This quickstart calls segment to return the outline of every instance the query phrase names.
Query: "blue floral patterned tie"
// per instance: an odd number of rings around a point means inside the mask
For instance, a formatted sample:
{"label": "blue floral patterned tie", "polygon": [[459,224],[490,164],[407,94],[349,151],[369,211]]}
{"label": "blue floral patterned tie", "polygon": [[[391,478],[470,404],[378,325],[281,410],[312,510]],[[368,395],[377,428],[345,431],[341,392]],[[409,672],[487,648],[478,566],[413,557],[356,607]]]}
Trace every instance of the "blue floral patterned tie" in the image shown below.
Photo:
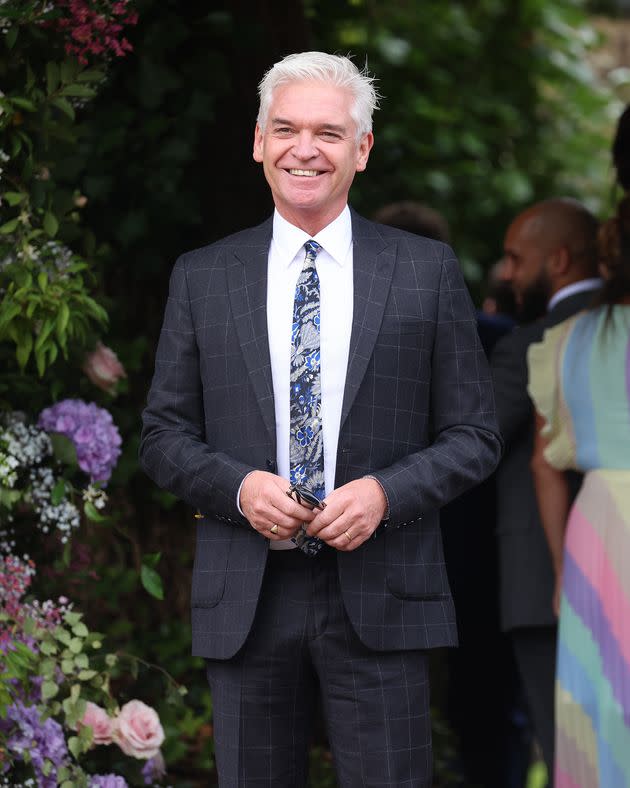
{"label": "blue floral patterned tie", "polygon": [[[302,270],[297,283],[293,311],[290,374],[290,483],[306,485],[320,501],[325,497],[323,439],[321,416],[320,335],[320,284],[315,265],[316,257],[322,247],[312,239],[305,243],[306,254]],[[307,555],[316,555],[324,544],[318,537],[308,537],[303,529],[292,539]]]}

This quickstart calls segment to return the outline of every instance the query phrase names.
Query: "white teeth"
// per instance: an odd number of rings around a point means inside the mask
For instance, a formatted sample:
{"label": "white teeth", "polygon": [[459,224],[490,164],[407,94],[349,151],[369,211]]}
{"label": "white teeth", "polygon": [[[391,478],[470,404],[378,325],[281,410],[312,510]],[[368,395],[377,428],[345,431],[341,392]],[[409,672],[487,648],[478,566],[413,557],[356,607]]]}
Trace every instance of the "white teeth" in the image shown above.
{"label": "white teeth", "polygon": [[315,170],[290,169],[289,172],[293,175],[311,177],[318,176],[319,172]]}

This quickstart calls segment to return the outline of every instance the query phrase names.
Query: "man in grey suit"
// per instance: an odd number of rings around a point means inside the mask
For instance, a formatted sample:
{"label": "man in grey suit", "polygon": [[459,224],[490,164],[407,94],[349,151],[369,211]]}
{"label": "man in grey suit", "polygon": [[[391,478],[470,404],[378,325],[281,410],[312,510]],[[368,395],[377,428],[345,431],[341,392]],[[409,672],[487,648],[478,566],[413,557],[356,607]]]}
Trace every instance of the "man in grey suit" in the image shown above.
{"label": "man in grey suit", "polygon": [[174,267],[139,452],[143,467],[155,481],[200,511],[192,590],[193,653],[205,657],[213,699],[215,750],[221,786],[305,786],[309,729],[315,693],[320,692],[340,786],[431,786],[431,748],[426,649],[456,643],[455,617],[443,559],[437,509],[491,473],[502,449],[495,420],[491,378],[476,334],[475,315],[455,257],[448,246],[367,221],[349,209],[346,198],[355,174],[365,169],[373,142],[371,119],[377,98],[371,79],[344,57],[314,52],[289,55],[266,73],[260,87],[260,109],[254,137],[254,159],[262,164],[275,204],[275,214],[266,223],[182,256]]}
{"label": "man in grey suit", "polygon": [[552,606],[554,578],[550,555],[539,516],[530,467],[534,429],[532,404],[527,393],[526,351],[531,343],[540,341],[546,328],[561,322],[590,304],[598,287],[596,248],[597,221],[588,210],[574,200],[557,198],[536,204],[516,217],[506,232],[504,276],[512,285],[522,318],[530,321],[496,343],[491,359],[498,418],[506,448],[497,472],[497,532],[499,552],[501,617],[503,629],[510,633],[536,736],[541,746],[549,775],[553,775],[556,622]]}

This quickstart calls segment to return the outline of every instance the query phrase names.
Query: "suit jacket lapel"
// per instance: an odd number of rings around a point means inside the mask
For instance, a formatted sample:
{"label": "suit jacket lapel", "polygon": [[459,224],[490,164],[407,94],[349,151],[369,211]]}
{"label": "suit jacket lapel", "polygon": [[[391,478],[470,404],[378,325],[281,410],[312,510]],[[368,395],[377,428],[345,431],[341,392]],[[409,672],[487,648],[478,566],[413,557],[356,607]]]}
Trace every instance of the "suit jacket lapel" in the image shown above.
{"label": "suit jacket lapel", "polygon": [[268,335],[266,302],[267,298],[267,269],[272,230],[272,219],[252,230],[247,244],[235,246],[233,255],[227,264],[228,292],[237,335],[264,423],[275,447],[275,411]]}
{"label": "suit jacket lapel", "polygon": [[396,245],[386,242],[378,230],[378,226],[364,219],[352,210],[353,246],[353,321],[349,351],[349,357],[340,425],[341,429],[349,413],[368,366],[380,328],[390,288],[396,257]]}

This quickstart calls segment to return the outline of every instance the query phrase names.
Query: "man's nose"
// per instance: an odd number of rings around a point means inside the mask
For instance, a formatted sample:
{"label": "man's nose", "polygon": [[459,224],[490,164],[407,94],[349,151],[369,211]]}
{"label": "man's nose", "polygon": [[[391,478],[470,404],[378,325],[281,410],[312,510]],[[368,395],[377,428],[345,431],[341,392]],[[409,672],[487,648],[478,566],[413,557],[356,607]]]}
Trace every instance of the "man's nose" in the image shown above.
{"label": "man's nose", "polygon": [[294,155],[301,160],[306,160],[314,157],[318,155],[318,150],[316,144],[316,140],[313,134],[306,130],[300,132],[295,141],[294,150]]}

